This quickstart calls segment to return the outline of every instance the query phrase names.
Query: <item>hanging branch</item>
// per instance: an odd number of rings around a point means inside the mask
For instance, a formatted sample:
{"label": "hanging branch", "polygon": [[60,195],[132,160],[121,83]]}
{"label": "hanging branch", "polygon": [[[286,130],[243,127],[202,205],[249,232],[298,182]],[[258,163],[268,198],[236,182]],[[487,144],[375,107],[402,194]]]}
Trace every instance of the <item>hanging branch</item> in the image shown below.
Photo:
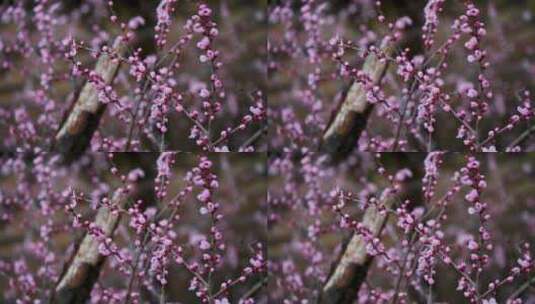
{"label": "hanging branch", "polygon": [[[93,135],[99,124],[100,119],[105,110],[106,105],[99,101],[99,93],[94,84],[86,81],[70,110],[65,116],[55,137],[55,141],[52,149],[61,153],[67,162],[77,159],[87,148]],[[116,56],[123,56],[127,49],[126,44],[120,36],[115,41],[113,45],[113,50],[109,53],[102,53],[98,59],[94,70],[98,76],[102,78],[104,84],[108,85],[112,83],[116,75],[120,65],[120,61]]]}
{"label": "hanging branch", "polygon": [[[329,154],[334,159],[339,159],[344,157],[355,148],[362,132],[366,127],[368,118],[373,109],[373,104],[369,103],[367,97],[367,92],[362,83],[355,81],[345,94],[341,105],[331,121],[328,125],[323,135],[320,150]],[[374,86],[380,83],[388,67],[388,60],[382,59],[374,53],[370,53],[366,58],[362,70],[369,78]],[[394,43],[389,41],[381,45],[380,57],[390,57],[394,49]]]}

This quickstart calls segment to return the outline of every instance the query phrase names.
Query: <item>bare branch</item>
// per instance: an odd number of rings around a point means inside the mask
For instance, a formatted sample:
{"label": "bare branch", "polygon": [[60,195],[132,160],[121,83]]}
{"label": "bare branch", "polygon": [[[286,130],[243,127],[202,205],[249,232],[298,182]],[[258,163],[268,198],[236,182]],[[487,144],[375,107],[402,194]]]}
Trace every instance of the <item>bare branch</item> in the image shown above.
{"label": "bare branch", "polygon": [[508,303],[511,299],[511,301],[518,298],[527,290],[532,286],[535,285],[535,276],[532,276],[530,279],[523,284],[516,290],[511,294],[507,300]]}
{"label": "bare branch", "polygon": [[535,125],[533,126],[532,126],[526,130],[510,144],[510,145],[506,148],[511,149],[521,144],[533,134],[531,133],[535,133]]}

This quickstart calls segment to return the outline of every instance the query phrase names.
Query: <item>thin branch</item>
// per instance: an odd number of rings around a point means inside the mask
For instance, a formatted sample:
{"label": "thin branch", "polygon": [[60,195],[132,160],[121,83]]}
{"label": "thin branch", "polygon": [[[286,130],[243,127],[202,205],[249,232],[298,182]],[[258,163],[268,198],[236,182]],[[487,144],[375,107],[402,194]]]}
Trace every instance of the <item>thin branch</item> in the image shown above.
{"label": "thin branch", "polygon": [[508,146],[508,149],[510,149],[514,147],[519,145],[527,139],[528,139],[531,134],[534,133],[535,133],[535,125],[532,126],[526,130],[518,137]]}
{"label": "thin branch", "polygon": [[240,150],[243,149],[244,149],[252,145],[253,144],[264,135],[268,130],[268,129],[267,125],[265,125],[260,129],[258,130],[248,139],[240,146]]}
{"label": "thin branch", "polygon": [[399,121],[396,130],[394,142],[392,150],[392,152],[396,152],[398,147],[402,127],[405,122],[405,117],[407,110],[408,105],[412,98],[412,95],[415,91],[417,87],[417,81],[413,80],[409,92],[403,100],[401,110]]}
{"label": "thin branch", "polygon": [[514,291],[508,299],[507,302],[516,299],[530,287],[533,285],[535,285],[535,275],[532,277],[526,282],[522,285],[515,291]]}
{"label": "thin branch", "polygon": [[249,290],[240,298],[240,302],[243,300],[245,300],[253,296],[254,295],[264,287],[266,286],[268,281],[267,277],[265,277],[260,281],[258,282]]}

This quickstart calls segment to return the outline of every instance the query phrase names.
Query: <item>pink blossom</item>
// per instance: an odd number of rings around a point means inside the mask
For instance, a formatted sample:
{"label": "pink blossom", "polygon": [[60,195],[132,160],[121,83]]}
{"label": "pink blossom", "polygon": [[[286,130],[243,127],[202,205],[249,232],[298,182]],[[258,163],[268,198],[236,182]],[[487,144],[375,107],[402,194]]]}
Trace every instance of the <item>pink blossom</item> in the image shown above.
{"label": "pink blossom", "polygon": [[206,36],[205,36],[197,43],[197,47],[202,50],[206,50],[210,43],[210,39]]}
{"label": "pink blossom", "polygon": [[465,43],[465,47],[469,50],[475,50],[473,49],[477,46],[478,42],[476,37],[471,37],[469,41]]}
{"label": "pink blossom", "polygon": [[476,98],[478,96],[478,92],[474,89],[472,88],[467,91],[467,96],[471,98]]}

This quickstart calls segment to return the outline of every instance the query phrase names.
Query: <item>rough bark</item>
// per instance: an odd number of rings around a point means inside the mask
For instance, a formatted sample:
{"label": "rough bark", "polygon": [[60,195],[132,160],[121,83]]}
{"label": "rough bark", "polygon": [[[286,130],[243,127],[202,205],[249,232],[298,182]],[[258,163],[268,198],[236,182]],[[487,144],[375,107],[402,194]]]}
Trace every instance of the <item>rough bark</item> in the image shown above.
{"label": "rough bark", "polygon": [[[92,235],[86,233],[71,259],[67,264],[53,292],[50,303],[71,304],[81,304],[86,303],[94,284],[98,278],[100,270],[106,258],[98,250],[99,243]],[[120,218],[119,214],[112,213],[109,208],[100,207],[98,211],[95,220],[95,224],[102,230],[106,237],[112,236],[119,222]],[[113,194],[112,203],[122,209],[127,201],[127,195],[121,191],[118,191]]]}
{"label": "rough bark", "polygon": [[[335,160],[344,158],[348,154],[355,148],[357,144],[362,132],[366,127],[368,118],[373,109],[373,104],[369,103],[366,94],[367,92],[361,83],[355,81],[344,95],[342,103],[328,125],[323,135],[320,150],[328,154]],[[382,60],[374,53],[370,53],[366,58],[362,70],[371,80],[374,85],[380,83],[388,67],[388,61]],[[381,45],[381,53],[388,57],[393,53],[394,45],[391,41]]]}
{"label": "rough bark", "polygon": [[[61,154],[66,162],[72,161],[78,158],[87,148],[93,135],[99,124],[101,117],[105,110],[106,105],[99,101],[98,95],[98,91],[92,83],[86,82],[82,88],[70,110],[66,114],[65,118],[56,134],[53,149]],[[115,55],[103,54],[98,58],[94,71],[102,78],[106,85],[111,84],[116,75],[120,65],[120,61],[112,57],[123,56],[126,50],[126,44],[121,38],[117,38],[114,43],[112,53]]]}

